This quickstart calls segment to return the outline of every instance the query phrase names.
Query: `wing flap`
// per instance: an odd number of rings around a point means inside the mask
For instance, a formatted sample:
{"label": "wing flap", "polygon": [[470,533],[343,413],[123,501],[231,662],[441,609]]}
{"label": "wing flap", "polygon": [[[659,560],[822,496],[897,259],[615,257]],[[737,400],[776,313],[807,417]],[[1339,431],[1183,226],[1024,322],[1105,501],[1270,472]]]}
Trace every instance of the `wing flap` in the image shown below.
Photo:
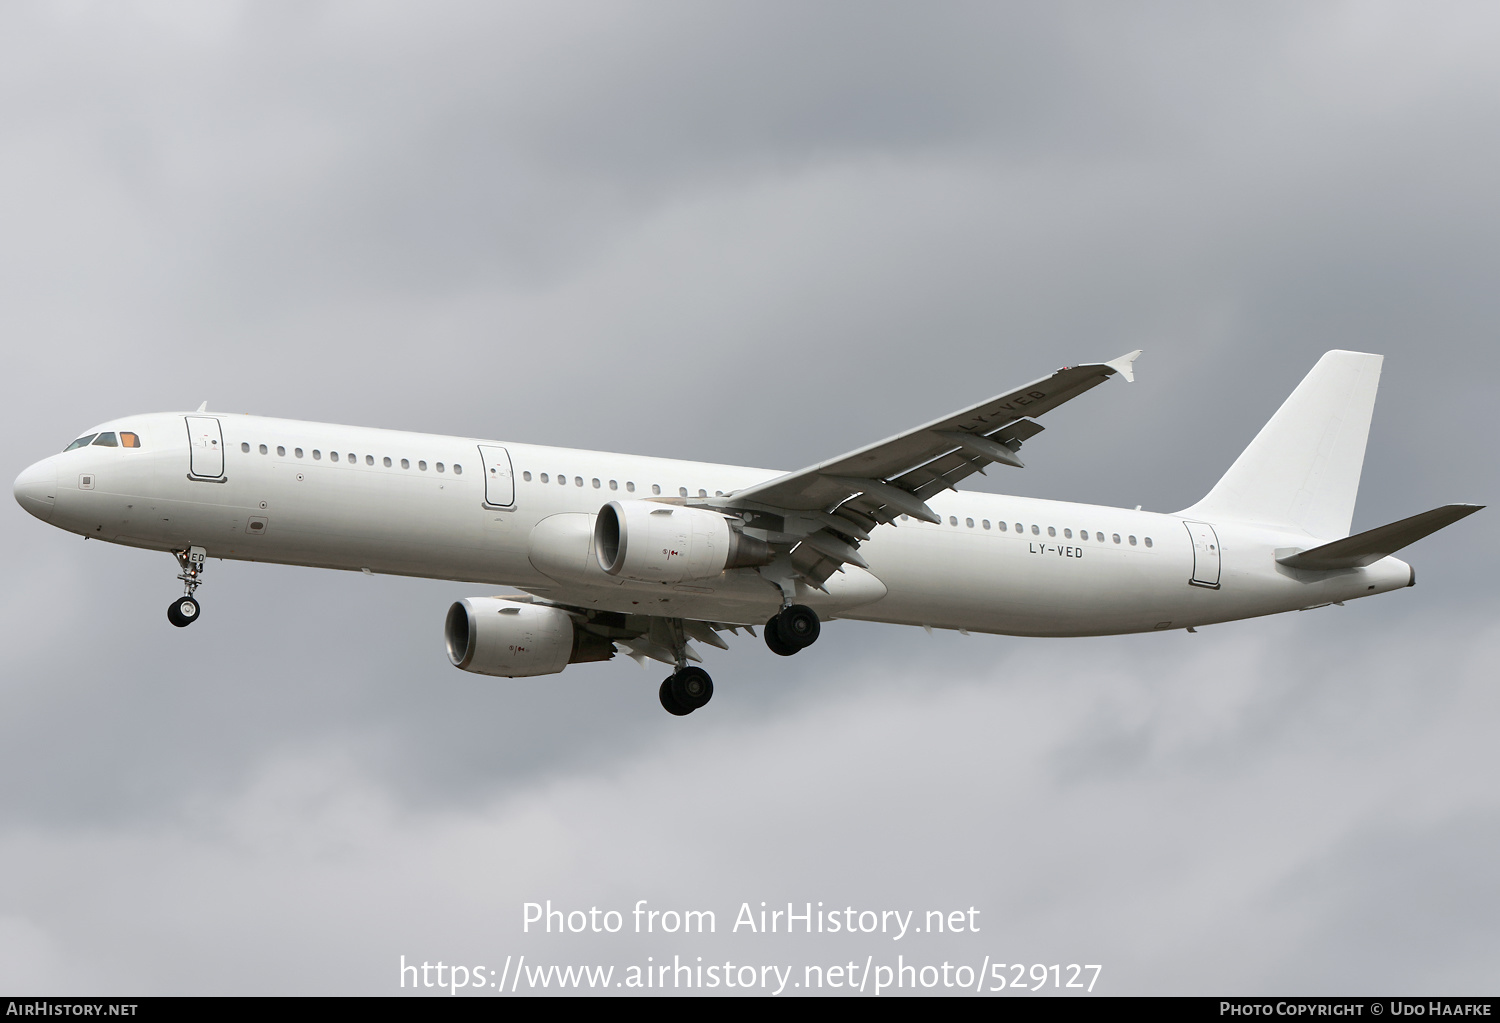
{"label": "wing flap", "polygon": [[[684,661],[703,662],[702,654],[692,645],[695,641],[720,649],[728,650],[728,645],[719,634],[726,631],[738,636],[738,629],[744,627],[754,636],[753,628],[720,622],[605,611],[564,604],[529,594],[509,599],[553,607],[565,612],[573,619],[575,630],[592,638],[591,643],[603,641],[624,652],[643,665],[645,660],[654,660],[671,665]],[[607,644],[604,655],[590,660],[608,660],[614,655]]]}

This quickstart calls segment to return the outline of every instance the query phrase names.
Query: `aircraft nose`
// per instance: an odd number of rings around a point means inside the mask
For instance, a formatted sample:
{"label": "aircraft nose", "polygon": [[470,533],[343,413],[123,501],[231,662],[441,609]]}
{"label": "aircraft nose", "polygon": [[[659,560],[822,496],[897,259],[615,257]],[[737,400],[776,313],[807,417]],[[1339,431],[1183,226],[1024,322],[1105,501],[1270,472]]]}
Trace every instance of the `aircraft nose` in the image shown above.
{"label": "aircraft nose", "polygon": [[16,500],[27,512],[44,521],[50,521],[54,512],[57,474],[54,458],[48,458],[29,466],[15,479],[13,489]]}

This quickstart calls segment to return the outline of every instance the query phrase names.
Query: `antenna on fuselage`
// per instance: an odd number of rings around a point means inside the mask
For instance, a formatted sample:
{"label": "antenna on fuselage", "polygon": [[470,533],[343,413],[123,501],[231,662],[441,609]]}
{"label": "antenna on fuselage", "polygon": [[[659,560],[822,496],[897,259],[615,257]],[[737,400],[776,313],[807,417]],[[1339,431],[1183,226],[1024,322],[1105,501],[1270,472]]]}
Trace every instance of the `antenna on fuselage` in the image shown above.
{"label": "antenna on fuselage", "polygon": [[198,413],[205,413],[207,410],[207,402],[206,400],[200,404],[196,411]]}

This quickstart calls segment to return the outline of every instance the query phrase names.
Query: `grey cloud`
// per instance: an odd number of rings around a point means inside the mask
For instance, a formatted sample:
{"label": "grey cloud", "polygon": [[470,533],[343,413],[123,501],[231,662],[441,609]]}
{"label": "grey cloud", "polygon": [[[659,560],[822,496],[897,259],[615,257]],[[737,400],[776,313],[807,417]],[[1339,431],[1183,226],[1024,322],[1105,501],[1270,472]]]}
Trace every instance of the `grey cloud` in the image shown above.
{"label": "grey cloud", "polygon": [[[1496,315],[1493,13],[1475,6],[1442,18],[1387,9],[943,5],[681,6],[370,5],[255,5],[6,10],[0,16],[0,322],[5,458],[12,475],[106,416],[192,406],[788,468],[827,457],[1069,364],[1145,347],[1135,385],[1112,382],[1057,413],[1025,450],[1029,468],[973,482],[1004,492],[1170,510],[1199,498],[1326,348],[1386,353],[1356,529],[1452,500],[1488,501],[1495,486],[1489,334]],[[1485,512],[1410,549],[1420,585],[1373,601],[1185,634],[1047,643],[832,623],[817,647],[783,660],[747,637],[709,663],[720,686],[711,710],[684,723],[659,713],[653,672],[615,661],[528,684],[469,678],[446,665],[438,636],[445,604],[473,587],[239,564],[211,565],[202,623],[179,635],[161,620],[176,574],[169,559],[59,535],[10,507],[0,597],[0,802],[9,879],[0,916],[0,956],[19,990],[388,992],[397,954],[482,958],[507,948],[625,957],[625,944],[516,944],[514,918],[523,899],[736,906],[741,899],[984,904],[999,945],[1044,957],[1101,957],[1112,992],[1387,990],[1404,956],[1412,989],[1457,988],[1494,958],[1484,857],[1494,839],[1489,568],[1498,549]],[[826,946],[724,943],[714,948],[811,960]],[[991,950],[953,940],[944,955]]]}
{"label": "grey cloud", "polygon": [[[1353,655],[1313,626],[1283,630],[1307,656],[1303,666],[1262,654],[1254,637],[1202,636],[1201,653],[1146,677],[1119,667],[1123,639],[1073,648],[1030,642],[947,659],[942,673],[864,662],[862,687],[811,692],[788,713],[668,735],[599,766],[584,760],[546,781],[515,786],[495,773],[458,803],[395,802],[347,742],[273,753],[242,779],[190,801],[176,822],[121,821],[81,833],[65,828],[9,832],[7,855],[31,864],[26,882],[12,876],[6,898],[16,920],[44,920],[45,946],[89,975],[128,977],[127,990],[386,991],[399,957],[478,963],[525,952],[534,962],[592,959],[621,965],[676,954],[806,963],[878,956],[973,958],[996,952],[1105,962],[1106,991],[1411,991],[1465,963],[1482,989],[1485,964],[1473,945],[1494,933],[1457,893],[1480,874],[1491,838],[1493,750],[1484,740],[1494,701],[1483,668],[1454,659],[1467,622],[1436,628],[1415,644],[1391,637]],[[900,946],[885,938],[748,934],[731,928],[741,901],[864,908],[979,908],[980,935],[914,935]],[[561,907],[714,909],[720,927],[705,938],[521,934],[521,903],[551,899]],[[1094,744],[1101,707],[1147,736],[1151,763],[1082,776],[1055,769]],[[1407,674],[1387,667],[1391,654],[1422,657],[1446,678],[1437,713],[1410,718]],[[1312,688],[1311,707],[1242,725],[1266,686],[1283,693]],[[1327,728],[1345,687],[1364,692],[1364,709]],[[1355,927],[1364,957],[1325,950]],[[125,922],[147,942],[119,942]]]}

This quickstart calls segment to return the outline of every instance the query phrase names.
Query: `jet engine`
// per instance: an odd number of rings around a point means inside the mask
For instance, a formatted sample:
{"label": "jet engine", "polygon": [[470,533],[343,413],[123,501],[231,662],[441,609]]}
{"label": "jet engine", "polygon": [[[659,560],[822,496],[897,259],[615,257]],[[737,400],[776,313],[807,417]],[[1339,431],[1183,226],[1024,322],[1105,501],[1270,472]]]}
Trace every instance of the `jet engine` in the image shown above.
{"label": "jet engine", "polygon": [[606,504],[595,519],[594,548],[599,566],[609,575],[634,581],[672,583],[713,578],[728,569],[766,565],[773,559],[769,544],[732,528],[724,516],[709,509],[684,507],[645,501],[613,502]]}
{"label": "jet engine", "polygon": [[558,673],[570,663],[611,659],[614,653],[612,641],[576,628],[572,616],[558,608],[492,596],[462,599],[450,607],[444,629],[449,660],[458,668],[480,674],[513,678]]}

